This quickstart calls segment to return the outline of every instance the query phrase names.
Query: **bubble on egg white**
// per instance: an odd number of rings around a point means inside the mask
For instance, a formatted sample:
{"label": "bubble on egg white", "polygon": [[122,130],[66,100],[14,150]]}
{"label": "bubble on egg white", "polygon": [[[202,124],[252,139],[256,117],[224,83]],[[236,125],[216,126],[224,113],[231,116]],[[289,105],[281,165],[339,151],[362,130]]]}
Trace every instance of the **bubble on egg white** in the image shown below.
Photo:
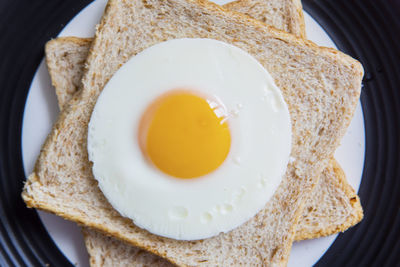
{"label": "bubble on egg white", "polygon": [[260,180],[258,184],[259,189],[260,188],[264,188],[267,187],[268,183],[268,180],[265,178],[264,178]]}
{"label": "bubble on egg white", "polygon": [[269,89],[266,89],[262,98],[263,101],[269,101],[270,104],[272,109],[274,112],[278,112],[282,107],[281,102],[276,93],[273,91]]}
{"label": "bubble on egg white", "polygon": [[241,161],[241,158],[237,156],[238,157],[234,157],[233,160],[233,161],[236,165],[240,165]]}
{"label": "bubble on egg white", "polygon": [[274,95],[270,98],[270,100],[271,106],[273,111],[276,112],[278,112],[280,107],[279,104],[279,103]]}
{"label": "bubble on egg white", "polygon": [[188,208],[186,208],[182,206],[176,206],[169,210],[168,214],[170,219],[173,220],[182,220],[188,217],[189,213],[187,209]]}
{"label": "bubble on egg white", "polygon": [[243,185],[240,189],[236,190],[232,193],[232,200],[231,202],[235,204],[236,204],[241,201],[244,197],[247,191],[245,187]]}
{"label": "bubble on egg white", "polygon": [[233,109],[235,110],[231,110],[230,113],[232,117],[238,117],[239,115],[239,110],[237,109]]}
{"label": "bubble on egg white", "polygon": [[223,204],[220,208],[220,213],[224,215],[224,214],[228,214],[229,213],[233,210],[233,206],[230,204],[227,203]]}
{"label": "bubble on egg white", "polygon": [[242,199],[245,195],[247,191],[245,187],[243,185],[239,190],[235,191],[232,195],[232,197],[234,201],[238,201]]}
{"label": "bubble on egg white", "polygon": [[265,188],[269,187],[270,185],[270,179],[264,175],[262,174],[260,174],[260,178],[258,184],[257,182],[257,187],[262,189]]}
{"label": "bubble on egg white", "polygon": [[212,213],[206,212],[202,214],[201,218],[201,222],[204,223],[210,223],[208,222],[212,221],[213,217],[211,214]]}

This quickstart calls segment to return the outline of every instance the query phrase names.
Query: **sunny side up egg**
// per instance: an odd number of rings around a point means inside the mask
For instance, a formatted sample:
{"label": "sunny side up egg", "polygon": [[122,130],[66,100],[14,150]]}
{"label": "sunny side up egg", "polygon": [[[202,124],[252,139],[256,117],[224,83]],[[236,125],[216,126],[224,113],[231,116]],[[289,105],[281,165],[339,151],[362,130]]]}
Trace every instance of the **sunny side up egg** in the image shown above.
{"label": "sunny side up egg", "polygon": [[121,215],[130,218],[138,226],[154,234],[180,240],[192,240],[208,238],[236,228],[254,216],[264,207],[279,185],[286,170],[291,149],[291,125],[288,107],[270,75],[254,58],[244,51],[227,43],[209,39],[176,39],[153,45],[132,58],[117,71],[107,84],[98,99],[92,114],[88,129],[88,146],[89,160],[93,162],[93,174],[106,198]]}

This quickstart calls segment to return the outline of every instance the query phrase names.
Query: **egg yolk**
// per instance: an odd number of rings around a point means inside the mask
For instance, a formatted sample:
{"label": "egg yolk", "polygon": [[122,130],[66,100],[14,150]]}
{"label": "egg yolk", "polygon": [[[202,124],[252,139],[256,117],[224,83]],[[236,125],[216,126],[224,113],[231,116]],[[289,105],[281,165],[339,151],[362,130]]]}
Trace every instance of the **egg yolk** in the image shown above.
{"label": "egg yolk", "polygon": [[229,153],[231,141],[231,137],[223,106],[214,101],[207,100],[198,95],[187,91],[175,90],[164,95],[155,100],[147,109],[142,117],[139,129],[139,143],[142,151],[153,164],[159,169],[165,173],[175,177],[185,179],[198,177],[211,172],[218,168],[223,162]]}

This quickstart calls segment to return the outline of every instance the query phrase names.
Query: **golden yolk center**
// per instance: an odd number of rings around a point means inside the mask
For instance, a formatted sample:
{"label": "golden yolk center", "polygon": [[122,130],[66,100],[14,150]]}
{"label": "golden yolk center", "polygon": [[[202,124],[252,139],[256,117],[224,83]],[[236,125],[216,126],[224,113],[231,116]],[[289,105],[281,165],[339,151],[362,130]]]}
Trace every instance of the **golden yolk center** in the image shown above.
{"label": "golden yolk center", "polygon": [[195,94],[186,91],[176,90],[162,96],[152,103],[145,112],[142,118],[139,129],[139,141],[142,151],[151,161],[155,166],[165,173],[178,178],[193,178],[201,176],[211,172],[218,168],[223,162],[229,153],[231,141],[230,131],[223,111],[223,107],[215,101],[209,101]]}

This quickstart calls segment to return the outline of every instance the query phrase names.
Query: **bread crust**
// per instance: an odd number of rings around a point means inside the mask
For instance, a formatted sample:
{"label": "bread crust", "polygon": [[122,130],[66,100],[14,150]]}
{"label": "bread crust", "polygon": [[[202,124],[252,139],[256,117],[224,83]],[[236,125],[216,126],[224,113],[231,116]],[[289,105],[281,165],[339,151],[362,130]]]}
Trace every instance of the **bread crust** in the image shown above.
{"label": "bread crust", "polygon": [[[363,211],[359,197],[349,183],[348,183],[344,172],[336,160],[332,159],[327,167],[322,173],[320,182],[325,184],[325,187],[330,188],[322,193],[333,197],[329,201],[325,201],[322,195],[315,191],[322,189],[317,187],[310,196],[309,200],[305,205],[304,211],[296,228],[296,232],[295,241],[298,241],[326,236],[342,232],[355,225],[361,221],[363,217]],[[320,205],[322,201],[325,205]],[[341,213],[344,213],[341,217]]]}

